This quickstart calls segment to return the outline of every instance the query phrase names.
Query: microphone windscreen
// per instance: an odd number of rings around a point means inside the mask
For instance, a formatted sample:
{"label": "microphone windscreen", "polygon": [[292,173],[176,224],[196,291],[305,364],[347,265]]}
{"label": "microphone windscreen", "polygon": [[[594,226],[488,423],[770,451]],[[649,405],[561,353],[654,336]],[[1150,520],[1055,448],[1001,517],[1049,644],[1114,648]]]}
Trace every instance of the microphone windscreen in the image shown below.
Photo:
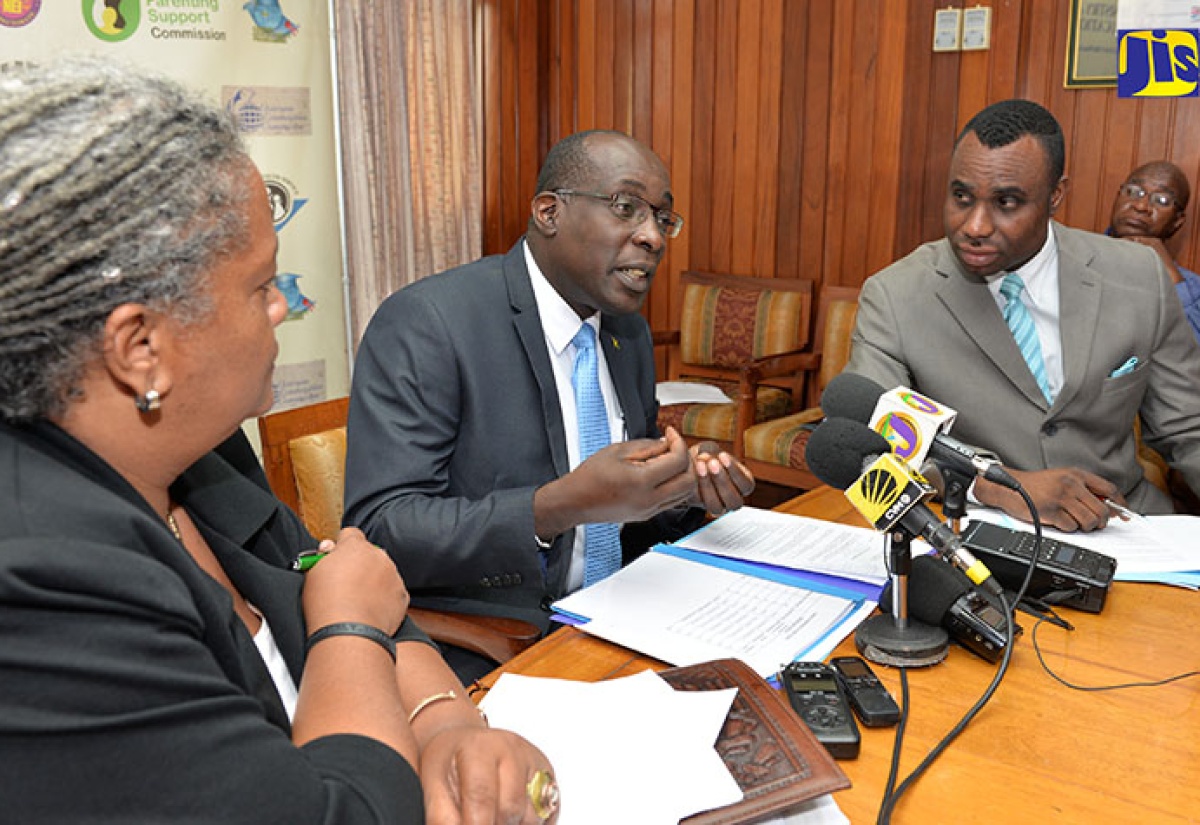
{"label": "microphone windscreen", "polygon": [[[908,615],[926,624],[940,626],[945,615],[957,599],[972,587],[970,580],[961,572],[942,559],[929,555],[914,557],[908,583]],[[891,613],[891,581],[884,588],[879,601],[880,611]]]}
{"label": "microphone windscreen", "polygon": [[812,432],[807,443],[805,457],[809,468],[819,480],[835,488],[845,490],[862,474],[866,462],[891,451],[890,444],[880,435],[862,423],[843,418],[827,418]]}
{"label": "microphone windscreen", "polygon": [[879,399],[884,394],[884,389],[872,380],[863,376],[847,372],[842,372],[831,380],[824,390],[821,400],[821,408],[828,417],[846,418],[865,424],[870,422]]}

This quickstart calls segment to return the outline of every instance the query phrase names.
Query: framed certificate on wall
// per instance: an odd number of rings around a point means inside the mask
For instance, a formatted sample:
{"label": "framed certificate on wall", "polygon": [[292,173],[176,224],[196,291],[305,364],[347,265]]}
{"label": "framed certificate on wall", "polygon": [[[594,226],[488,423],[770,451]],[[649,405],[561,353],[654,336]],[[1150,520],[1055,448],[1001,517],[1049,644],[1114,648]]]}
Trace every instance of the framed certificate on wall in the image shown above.
{"label": "framed certificate on wall", "polygon": [[1117,67],[1117,0],[1070,0],[1070,20],[1064,84],[1067,88],[1109,87],[1116,85]]}

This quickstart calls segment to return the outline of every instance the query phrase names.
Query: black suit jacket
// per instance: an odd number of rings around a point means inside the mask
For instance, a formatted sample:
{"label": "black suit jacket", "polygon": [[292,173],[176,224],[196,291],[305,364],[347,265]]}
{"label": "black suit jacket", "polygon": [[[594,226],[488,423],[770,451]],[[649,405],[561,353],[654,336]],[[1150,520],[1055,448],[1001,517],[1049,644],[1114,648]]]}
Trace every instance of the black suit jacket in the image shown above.
{"label": "black suit jacket", "polygon": [[[0,423],[0,756],[0,818],[14,822],[160,822],[185,820],[230,823],[303,822],[390,823],[423,821],[420,783],[400,755],[377,741],[357,736],[328,736],[297,749],[291,742],[288,718],[248,630],[234,612],[227,592],[197,566],[150,507],[115,471],[68,435],[47,423],[19,429]],[[302,576],[285,568],[298,551],[316,545],[296,517],[271,495],[214,453],[198,461],[175,484],[171,495],[187,509],[235,585],[265,616],[297,684],[303,667],[305,628],[299,602]]]}
{"label": "black suit jacket", "polygon": [[[393,555],[416,603],[475,613],[515,616],[545,627],[549,602],[564,594],[573,530],[560,535],[542,559],[534,541],[533,494],[538,487],[569,472],[565,432],[551,363],[520,241],[505,255],[489,257],[421,280],[393,294],[380,307],[367,328],[356,359],[349,412],[345,518]],[[658,437],[653,349],[649,327],[640,315],[604,316],[600,337],[630,438]],[[647,525],[625,527],[627,558],[644,549],[650,541],[677,537],[698,524],[703,512],[671,511]]]}

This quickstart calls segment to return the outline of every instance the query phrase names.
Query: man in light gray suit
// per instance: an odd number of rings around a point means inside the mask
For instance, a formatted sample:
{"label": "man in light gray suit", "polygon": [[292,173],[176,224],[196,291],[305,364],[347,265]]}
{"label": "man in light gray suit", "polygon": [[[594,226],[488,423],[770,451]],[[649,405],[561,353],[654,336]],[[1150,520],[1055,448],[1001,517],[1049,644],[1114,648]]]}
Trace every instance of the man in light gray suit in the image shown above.
{"label": "man in light gray suit", "polygon": [[[583,584],[587,565],[582,526],[600,522],[626,526],[619,539],[628,557],[698,527],[706,511],[717,514],[739,507],[755,485],[751,474],[726,454],[695,444],[690,450],[673,430],[661,439],[656,425],[655,374],[650,329],[639,313],[669,239],[679,233],[683,220],[674,211],[667,169],[648,147],[619,132],[595,131],[569,136],[552,148],[540,173],[526,234],[505,256],[493,256],[416,282],[392,295],[374,315],[356,358],[349,415],[345,519],[394,556],[417,605],[523,619],[547,628],[549,603]],[[584,325],[591,327],[599,343],[598,376],[611,445],[582,457],[573,374]],[[446,655],[460,675],[470,672],[457,651]]]}
{"label": "man in light gray suit", "polygon": [[[1009,99],[977,113],[960,134],[951,161],[944,213],[945,239],[924,245],[864,282],[848,371],[868,377],[886,387],[905,385],[959,411],[952,435],[967,443],[994,451],[1031,495],[1044,523],[1065,530],[1093,530],[1105,526],[1111,514],[1105,498],[1144,513],[1172,512],[1172,501],[1145,479],[1136,458],[1134,418],[1140,415],[1144,440],[1164,454],[1194,490],[1200,490],[1200,353],[1160,258],[1147,248],[1063,226],[1051,220],[1065,193],[1063,136],[1051,113],[1030,101]],[[973,493],[979,501],[1029,521],[1027,507],[1017,494],[979,479]],[[1023,310],[1002,289],[1011,272],[1021,277],[1015,290]],[[1007,313],[1025,313],[1033,324],[1006,323]],[[1016,336],[1036,348],[1029,361]]]}

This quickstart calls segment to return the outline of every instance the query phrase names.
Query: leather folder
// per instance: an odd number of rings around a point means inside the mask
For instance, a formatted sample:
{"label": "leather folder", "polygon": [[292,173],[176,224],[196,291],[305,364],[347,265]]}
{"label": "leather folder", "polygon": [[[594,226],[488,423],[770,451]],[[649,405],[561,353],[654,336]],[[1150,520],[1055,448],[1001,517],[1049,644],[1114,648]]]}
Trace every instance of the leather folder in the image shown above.
{"label": "leather folder", "polygon": [[681,825],[740,825],[785,812],[788,808],[822,795],[850,787],[850,780],[793,710],[783,695],[739,659],[721,659],[663,671],[659,673],[674,689],[692,691],[738,688],[738,693],[716,743],[716,749],[745,794],[742,801],[683,819]]}

